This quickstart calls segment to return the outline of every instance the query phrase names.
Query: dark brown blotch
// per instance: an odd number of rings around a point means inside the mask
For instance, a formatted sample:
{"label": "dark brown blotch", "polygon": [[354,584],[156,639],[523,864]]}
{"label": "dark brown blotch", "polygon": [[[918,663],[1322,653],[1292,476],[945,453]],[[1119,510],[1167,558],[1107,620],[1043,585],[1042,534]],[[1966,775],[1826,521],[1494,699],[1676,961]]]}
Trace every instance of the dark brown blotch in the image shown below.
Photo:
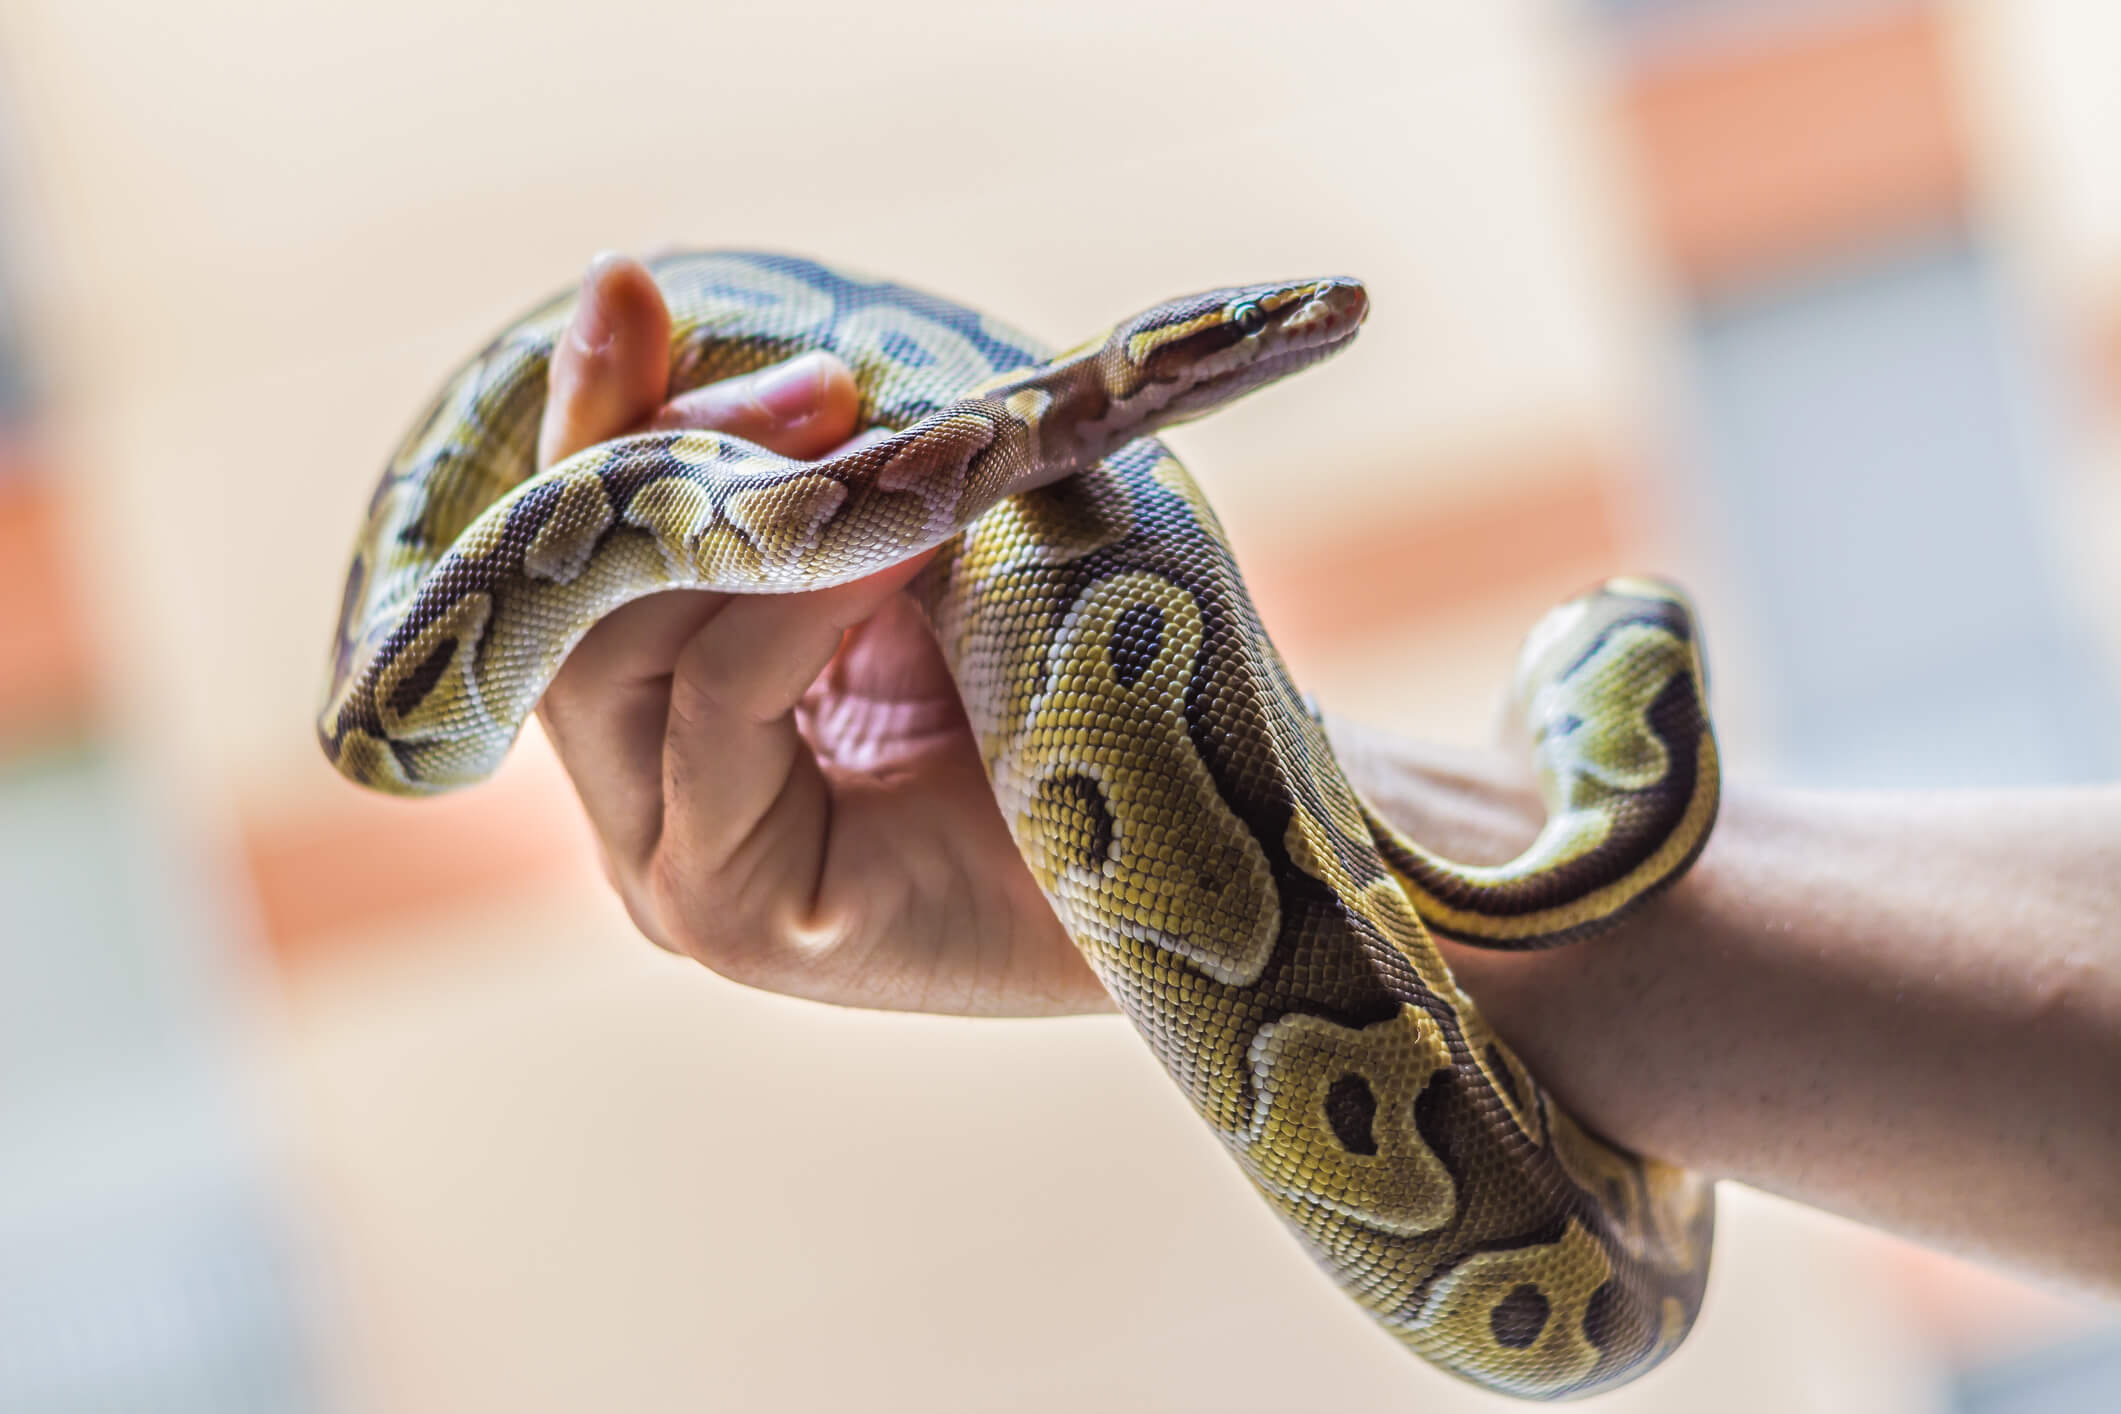
{"label": "dark brown blotch", "polygon": [[1624,1299],[1618,1281],[1609,1279],[1593,1291],[1587,1303],[1582,1320],[1583,1333],[1590,1344],[1602,1352],[1610,1351],[1616,1342],[1625,1336],[1628,1323],[1624,1317]]}
{"label": "dark brown blotch", "polygon": [[1491,1309],[1489,1322],[1492,1334],[1498,1343],[1512,1349],[1527,1349],[1539,1338],[1550,1316],[1550,1303],[1536,1285],[1525,1283],[1515,1287]]}
{"label": "dark brown blotch", "polygon": [[1502,1052],[1496,1044],[1490,1042],[1485,1049],[1484,1054],[1489,1072],[1512,1106],[1521,1112],[1525,1107],[1523,1098],[1518,1088],[1515,1077]]}
{"label": "dark brown blotch", "polygon": [[1037,804],[1051,838],[1080,866],[1096,871],[1110,858],[1115,836],[1115,821],[1098,781],[1077,771],[1046,777],[1039,786]]}
{"label": "dark brown blotch", "polygon": [[1379,1151],[1374,1131],[1377,1102],[1374,1091],[1365,1077],[1357,1072],[1338,1077],[1329,1087],[1325,1102],[1326,1116],[1336,1138],[1347,1152],[1372,1157]]}
{"label": "dark brown blotch", "polygon": [[1118,616],[1108,638],[1107,651],[1114,678],[1122,686],[1131,686],[1153,667],[1161,652],[1165,621],[1162,609],[1154,603],[1143,602],[1131,605]]}
{"label": "dark brown blotch", "polygon": [[388,705],[392,715],[402,718],[417,708],[433,690],[449,667],[458,648],[458,641],[454,636],[439,640],[416,668],[400,680],[391,690]]}
{"label": "dark brown blotch", "polygon": [[1243,341],[1249,335],[1236,321],[1217,318],[1190,332],[1166,338],[1149,351],[1142,368],[1144,381],[1153,383],[1177,380],[1196,364]]}

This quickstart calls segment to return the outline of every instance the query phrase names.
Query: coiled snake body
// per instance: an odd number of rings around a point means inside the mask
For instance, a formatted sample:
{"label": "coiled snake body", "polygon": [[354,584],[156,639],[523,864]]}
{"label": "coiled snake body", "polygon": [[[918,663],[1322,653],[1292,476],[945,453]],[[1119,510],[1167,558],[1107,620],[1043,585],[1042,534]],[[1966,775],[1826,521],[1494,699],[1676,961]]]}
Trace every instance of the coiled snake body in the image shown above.
{"label": "coiled snake body", "polygon": [[[1148,434],[1338,350],[1367,309],[1355,281],[1305,281],[1216,292],[1160,306],[1059,357],[971,309],[784,255],[719,253],[667,257],[652,267],[674,314],[672,392],[822,347],[854,368],[868,419],[897,433],[823,463],[793,463],[720,433],[652,432],[601,445],[534,476],[533,450],[550,352],[573,309],[564,295],[517,322],[453,379],[390,462],[355,549],[319,734],[332,763],[364,786],[420,794],[479,779],[496,766],[570,647],[605,612],[641,594],[680,587],[783,592],[838,583],[944,543],[915,584],[956,677],[1000,806],[1033,873],[1101,979],[1247,1175],[1340,1285],[1400,1340],[1438,1365],[1491,1388],[1532,1397],[1578,1396],[1633,1378],[1676,1346],[1695,1317],[1707,1269],[1713,1199],[1707,1179],[1612,1148],[1556,1105],[1455,984],[1431,932],[1494,947],[1538,948],[1594,933],[1686,870],[1716,814],[1717,768],[1692,620],[1679,594],[1649,581],[1613,581],[1551,613],[1527,639],[1515,699],[1537,751],[1550,820],[1527,853],[1505,867],[1459,867],[1404,839],[1357,798],[1255,615],[1216,519],[1185,470]],[[1028,471],[1080,473],[1001,500]]]}

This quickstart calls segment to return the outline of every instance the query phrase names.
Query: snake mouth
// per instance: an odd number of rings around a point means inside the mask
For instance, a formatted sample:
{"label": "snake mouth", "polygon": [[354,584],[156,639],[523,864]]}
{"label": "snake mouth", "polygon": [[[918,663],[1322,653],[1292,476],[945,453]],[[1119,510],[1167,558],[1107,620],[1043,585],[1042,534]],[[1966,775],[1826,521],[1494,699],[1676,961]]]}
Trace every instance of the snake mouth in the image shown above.
{"label": "snake mouth", "polygon": [[1351,326],[1333,336],[1310,345],[1292,348],[1268,355],[1252,364],[1246,372],[1255,376],[1245,381],[1261,383],[1275,381],[1336,355],[1352,341],[1356,330]]}
{"label": "snake mouth", "polygon": [[1302,306],[1281,321],[1281,333],[1284,340],[1309,346],[1337,347],[1353,337],[1368,314],[1367,292],[1361,282],[1347,277],[1334,277],[1318,282]]}

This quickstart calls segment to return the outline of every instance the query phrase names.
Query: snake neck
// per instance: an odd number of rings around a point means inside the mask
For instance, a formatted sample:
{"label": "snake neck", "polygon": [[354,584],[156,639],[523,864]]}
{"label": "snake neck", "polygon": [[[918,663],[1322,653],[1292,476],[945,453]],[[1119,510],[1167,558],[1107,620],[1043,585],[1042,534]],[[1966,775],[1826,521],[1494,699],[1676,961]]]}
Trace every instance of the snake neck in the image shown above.
{"label": "snake neck", "polygon": [[1198,410],[1149,399],[1118,397],[1109,384],[1108,360],[1101,356],[1105,341],[1099,338],[1039,365],[998,375],[972,390],[968,397],[991,406],[998,403],[1021,430],[1026,466],[1037,469],[1027,479],[1040,484],[1093,465],[1130,443],[1200,414]]}
{"label": "snake neck", "polygon": [[1033,368],[999,374],[971,390],[973,398],[1003,407],[1028,443],[1020,460],[1043,481],[1095,463],[1126,444],[1177,423],[1191,420],[1339,351],[1355,336],[1367,310],[1367,296],[1358,280],[1330,278],[1216,290],[1160,304]]}
{"label": "snake neck", "polygon": [[1100,343],[1094,342],[1038,365],[1001,374],[970,391],[969,398],[1002,408],[1020,430],[1028,479],[1043,482],[1093,464],[1128,441],[1152,432],[1151,419],[1121,415],[1100,374],[1096,357]]}

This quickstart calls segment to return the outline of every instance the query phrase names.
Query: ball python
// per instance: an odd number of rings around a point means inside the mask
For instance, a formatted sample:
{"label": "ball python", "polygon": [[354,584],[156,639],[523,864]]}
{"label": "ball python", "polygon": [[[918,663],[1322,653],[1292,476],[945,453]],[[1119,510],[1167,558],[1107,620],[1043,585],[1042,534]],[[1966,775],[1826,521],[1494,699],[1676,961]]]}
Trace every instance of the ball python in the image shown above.
{"label": "ball python", "polygon": [[[1616,578],[1552,612],[1526,640],[1512,699],[1534,747],[1549,818],[1526,853],[1502,867],[1462,867],[1407,839],[1358,796],[1256,616],[1214,512],[1154,433],[1345,348],[1368,312],[1362,284],[1333,278],[1224,289],[1158,305],[1059,355],[974,309],[785,254],[673,254],[650,265],[672,311],[672,393],[822,348],[853,368],[866,421],[891,435],[825,461],[795,462],[718,432],[657,430],[595,446],[537,474],[533,456],[551,352],[572,314],[572,292],[549,300],[503,332],[446,384],[390,460],[359,534],[344,594],[318,733],[332,765],[361,785],[409,795],[476,782],[496,767],[570,648],[598,618],[636,596],[681,587],[776,593],[837,584],[940,545],[913,585],[954,674],[1000,807],[1029,868],[1106,987],[1246,1175],[1333,1279],[1395,1337],[1438,1366],[1491,1389],[1537,1399],[1583,1395],[1634,1378],[1680,1343],[1700,1306],[1714,1219],[1708,1179],[1613,1147],[1558,1106],[1455,983],[1434,935],[1506,950],[1544,947],[1597,933],[1682,874],[1704,845],[1717,811],[1718,771],[1694,623],[1682,594],[1658,581]],[[1005,497],[1033,471],[1076,474]]]}

